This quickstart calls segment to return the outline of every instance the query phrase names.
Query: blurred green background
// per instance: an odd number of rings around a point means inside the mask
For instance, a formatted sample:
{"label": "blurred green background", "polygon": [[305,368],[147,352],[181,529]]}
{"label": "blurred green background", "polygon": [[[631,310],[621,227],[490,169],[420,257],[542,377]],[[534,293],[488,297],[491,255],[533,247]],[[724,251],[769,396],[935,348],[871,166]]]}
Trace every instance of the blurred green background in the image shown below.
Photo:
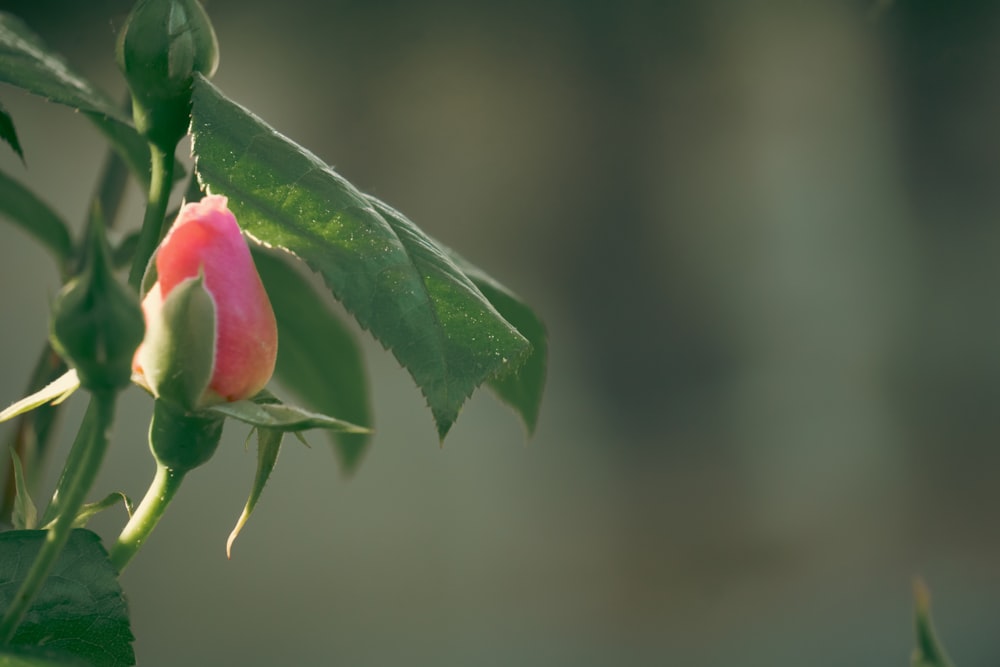
{"label": "blurred green background", "polygon": [[[227,562],[223,545],[249,490],[256,460],[233,425],[213,462],[193,474],[157,531],[125,574],[140,665],[564,666],[617,665],[904,665],[911,649],[911,577],[923,574],[935,595],[937,623],[959,666],[998,664],[1000,447],[1000,130],[1000,3],[969,1],[698,2],[408,2],[210,0],[223,58],[215,81],[225,92],[516,290],[546,318],[551,336],[550,378],[538,432],[527,446],[518,419],[484,391],[473,397],[442,449],[419,393],[391,357],[366,337],[379,435],[357,475],[345,480],[319,436],[310,451],[289,440],[258,508]],[[0,86],[27,155],[27,170],[4,148],[0,167],[35,187],[69,220],[82,221],[101,160],[101,138],[79,115]],[[46,326],[47,303],[59,286],[54,265],[24,234],[6,226],[0,246],[0,403],[19,397]],[[112,59],[113,39],[131,1],[0,0],[109,93],[124,91]],[[125,396],[112,454],[94,496],[117,488],[140,498],[153,471],[144,441],[150,401],[136,390]],[[109,539],[125,519],[118,510],[94,524]],[[77,398],[63,427],[64,449],[82,408]],[[133,191],[128,215],[138,224],[142,205]]]}

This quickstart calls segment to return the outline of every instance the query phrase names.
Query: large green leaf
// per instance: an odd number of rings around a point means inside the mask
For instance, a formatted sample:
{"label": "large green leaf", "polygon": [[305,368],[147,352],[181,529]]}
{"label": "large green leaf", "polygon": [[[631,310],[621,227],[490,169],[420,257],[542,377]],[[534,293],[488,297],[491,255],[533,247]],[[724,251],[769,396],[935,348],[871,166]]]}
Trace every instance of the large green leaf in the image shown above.
{"label": "large green leaf", "polygon": [[[51,574],[27,613],[11,642],[13,646],[35,647],[43,645],[48,650],[75,656],[93,667],[125,667],[135,664],[126,604],[114,570],[97,535],[89,531],[77,529],[73,531]],[[46,536],[48,531],[9,531],[0,534],[0,608],[6,609],[17,592]]]}
{"label": "large green leaf", "polygon": [[24,186],[0,171],[0,215],[6,217],[40,242],[54,254],[61,267],[65,267],[73,255],[73,245],[67,224],[46,204]]}
{"label": "large green leaf", "polygon": [[528,341],[496,311],[475,285],[434,242],[405,217],[384,204],[379,207],[311,153],[284,137],[202,78],[195,77],[192,118],[193,149],[198,177],[213,193],[226,195],[244,230],[260,243],[291,252],[321,274],[334,295],[408,370],[428,401],[442,439],[448,432],[466,398],[484,381],[520,365],[530,349]]}
{"label": "large green leaf", "polygon": [[0,11],[0,80],[52,101],[80,110],[105,136],[126,161],[137,178],[148,185],[150,160],[148,144],[136,131],[127,117],[108,96],[69,68],[61,57],[49,50],[41,38],[17,17]]}
{"label": "large green leaf", "polygon": [[[315,288],[287,262],[272,254],[255,250],[254,260],[272,302],[278,325],[279,342],[275,376],[307,407],[317,412],[338,417],[358,425],[372,427],[372,422],[367,379],[360,348],[353,335],[327,306]],[[370,440],[370,435],[329,431],[329,437],[335,444],[339,460],[345,471],[350,472],[357,466]]]}

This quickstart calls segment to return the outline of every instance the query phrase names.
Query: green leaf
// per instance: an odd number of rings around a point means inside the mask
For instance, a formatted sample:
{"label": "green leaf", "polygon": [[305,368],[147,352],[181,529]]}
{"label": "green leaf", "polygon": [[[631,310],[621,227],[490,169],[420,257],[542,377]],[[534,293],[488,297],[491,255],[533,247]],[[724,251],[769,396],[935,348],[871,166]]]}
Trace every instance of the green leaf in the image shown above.
{"label": "green leaf", "polygon": [[62,267],[72,259],[73,245],[67,224],[46,204],[24,186],[0,171],[0,213],[44,245],[54,255]]}
{"label": "green leaf", "polygon": [[924,582],[918,579],[914,584],[915,610],[915,623],[917,642],[911,660],[911,667],[952,667],[952,664],[935,634],[930,614],[930,594]]}
{"label": "green leaf", "polygon": [[[277,320],[279,342],[275,375],[306,407],[319,413],[332,415],[366,427],[372,426],[368,384],[360,348],[352,334],[324,302],[320,295],[304,277],[285,261],[275,255],[255,250],[254,261],[271,300]],[[356,468],[370,440],[370,435],[342,432],[330,432],[343,470],[350,472]]]}
{"label": "green leaf", "polygon": [[369,330],[408,370],[427,400],[442,440],[454,422],[465,399],[484,381],[522,362],[531,345],[509,324],[435,243],[406,218],[384,204],[377,211],[370,200],[312,154],[287,139],[229,99],[203,78],[195,77],[192,118],[193,149],[198,177],[213,193],[225,195],[246,233],[262,244],[291,252],[321,274],[333,293],[364,328]]}
{"label": "green leaf", "polygon": [[234,528],[228,537],[226,546],[227,558],[231,558],[232,545],[249,518],[276,463],[280,448],[283,432],[279,430],[264,428],[257,428],[258,442],[258,464],[255,477],[248,500]]}
{"label": "green leaf", "polygon": [[0,104],[0,139],[8,143],[24,164],[25,158],[13,123],[13,119],[2,104]]}
{"label": "green leaf", "polygon": [[[150,161],[148,143],[139,134],[125,115],[109,97],[67,66],[61,57],[49,50],[40,37],[18,18],[8,13],[0,12],[0,80],[53,102],[81,110],[122,156],[138,179],[148,187]],[[184,173],[182,168],[175,176],[179,178]]]}
{"label": "green leaf", "polygon": [[[114,570],[97,535],[86,530],[74,530],[51,575],[46,581],[11,642],[12,646],[40,646],[75,656],[93,667],[123,667],[135,664],[126,604]],[[46,536],[48,531],[9,531],[0,534],[0,608],[6,609],[20,586]]]}
{"label": "green leaf", "polygon": [[233,401],[208,407],[206,411],[213,411],[259,428],[269,428],[287,432],[319,428],[352,433],[370,433],[367,428],[325,415],[308,411],[298,407],[279,403],[259,403],[252,400]]}
{"label": "green leaf", "polygon": [[0,11],[0,80],[53,101],[84,111],[93,112],[127,125],[128,121],[117,107],[105,94],[67,67],[66,63],[56,54],[48,50],[42,39],[17,17]]}
{"label": "green leaf", "polygon": [[30,496],[24,476],[21,460],[15,449],[11,449],[12,463],[15,485],[15,497],[12,518],[12,524],[15,529],[34,529],[37,525],[37,510]]}
{"label": "green leaf", "polygon": [[[92,517],[105,510],[112,508],[120,503],[123,504],[128,515],[131,516],[134,510],[133,504],[130,498],[122,492],[112,492],[100,501],[84,504],[77,513],[72,525],[75,528],[84,528]],[[55,519],[44,527],[47,528],[54,524]]]}
{"label": "green leaf", "polygon": [[516,410],[521,417],[529,434],[533,433],[536,427],[546,380],[548,344],[546,328],[538,316],[518,296],[480,269],[468,262],[453,251],[449,250],[451,258],[475,284],[505,320],[514,326],[532,345],[531,353],[520,367],[489,380],[489,385],[501,400]]}
{"label": "green leaf", "polygon": [[72,369],[38,391],[14,403],[0,413],[0,422],[4,422],[18,415],[50,402],[57,404],[63,401],[79,388],[80,382],[76,370]]}

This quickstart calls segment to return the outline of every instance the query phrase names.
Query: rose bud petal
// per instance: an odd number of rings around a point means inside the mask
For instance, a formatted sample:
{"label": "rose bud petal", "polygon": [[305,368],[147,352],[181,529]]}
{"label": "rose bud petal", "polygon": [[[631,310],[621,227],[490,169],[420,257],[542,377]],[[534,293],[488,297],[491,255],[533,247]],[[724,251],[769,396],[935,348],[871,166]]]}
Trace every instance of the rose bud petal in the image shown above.
{"label": "rose bud petal", "polygon": [[[189,410],[251,397],[264,387],[273,374],[277,349],[277,328],[273,310],[235,217],[228,209],[226,197],[208,195],[200,201],[183,206],[176,221],[158,248],[155,258],[157,280],[142,302],[147,328],[146,338],[136,353],[133,365],[139,383],[144,384],[158,397],[174,402]],[[202,305],[203,299],[185,296],[203,291],[209,296],[214,312],[214,324]],[[209,377],[207,387],[199,396],[186,395],[193,386],[202,385],[204,377]],[[202,344],[199,332],[214,339],[203,343],[211,346],[211,351],[193,348]],[[204,364],[211,358],[211,373],[202,368],[192,369],[190,363]],[[178,381],[178,375],[194,373],[193,382]],[[171,300],[171,292],[182,286],[181,291]],[[188,360],[180,358],[187,350]],[[188,387],[183,392],[174,387]]]}

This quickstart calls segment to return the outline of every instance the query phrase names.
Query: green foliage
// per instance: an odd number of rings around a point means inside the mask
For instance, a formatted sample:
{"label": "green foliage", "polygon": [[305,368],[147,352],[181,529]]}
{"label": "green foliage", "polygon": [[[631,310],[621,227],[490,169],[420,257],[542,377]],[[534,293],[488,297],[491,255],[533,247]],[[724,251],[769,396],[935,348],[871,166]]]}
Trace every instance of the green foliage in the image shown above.
{"label": "green foliage", "polygon": [[43,40],[19,19],[8,13],[0,12],[0,81],[7,83],[52,101],[81,111],[109,141],[126,161],[134,175],[148,186],[150,157],[148,145],[117,106],[108,96],[68,67],[61,57],[48,49]]}
{"label": "green foliage", "polygon": [[[37,654],[30,652],[20,654],[21,663],[11,662],[7,664],[84,664],[94,667],[123,667],[135,664],[126,605],[117,578],[97,535],[86,530],[74,530],[58,560],[52,575],[48,578],[17,631],[11,644],[15,647],[44,645],[46,650]],[[47,531],[9,531],[0,534],[0,608],[7,608],[47,535]],[[0,660],[17,658],[0,652]],[[46,657],[55,663],[38,662]]]}
{"label": "green foliage", "polygon": [[237,420],[258,428],[274,429],[286,432],[295,432],[318,428],[340,432],[364,434],[369,432],[367,428],[325,415],[311,412],[295,406],[268,399],[264,403],[258,399],[221,403],[208,408],[205,412],[214,412]]}
{"label": "green foliage", "polygon": [[1,103],[0,106],[0,139],[6,142],[24,163],[25,158],[13,123],[13,119]]}
{"label": "green foliage", "polygon": [[0,214],[32,236],[52,253],[62,269],[67,266],[73,254],[73,245],[67,224],[51,208],[24,186],[0,171]]}
{"label": "green foliage", "polygon": [[520,368],[489,380],[488,384],[501,399],[519,413],[529,434],[533,433],[537,424],[546,377],[548,348],[547,331],[541,319],[518,296],[480,269],[466,261],[453,251],[448,252],[453,260],[467,275],[502,316],[510,323],[531,343],[531,352]]}
{"label": "green foliage", "polygon": [[251,113],[230,100],[203,78],[195,77],[191,126],[197,175],[213,193],[225,195],[245,230],[263,244],[289,251],[320,273],[335,296],[408,370],[427,400],[442,439],[447,434],[467,396],[484,381],[520,365],[531,348],[526,338],[502,318],[472,282],[437,245],[406,218],[382,203],[377,210],[370,200],[313,155],[276,132]]}
{"label": "green foliage", "polygon": [[[373,422],[369,400],[368,383],[360,348],[352,334],[324,302],[320,295],[304,277],[285,261],[275,255],[257,250],[254,254],[254,261],[271,300],[278,326],[279,342],[275,374],[278,379],[307,407],[322,414],[333,415],[358,425],[371,427]],[[344,470],[349,473],[356,468],[370,440],[370,434],[328,431]]]}

